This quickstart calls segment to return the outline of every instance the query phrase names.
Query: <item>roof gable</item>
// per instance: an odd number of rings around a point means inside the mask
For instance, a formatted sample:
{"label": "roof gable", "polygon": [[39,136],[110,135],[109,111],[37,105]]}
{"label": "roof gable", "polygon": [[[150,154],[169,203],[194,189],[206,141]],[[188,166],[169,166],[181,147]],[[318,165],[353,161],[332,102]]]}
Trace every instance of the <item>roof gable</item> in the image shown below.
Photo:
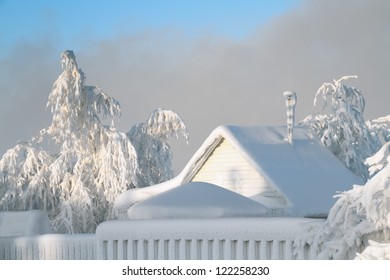
{"label": "roof gable", "polygon": [[237,192],[247,197],[257,197],[253,199],[270,208],[278,208],[291,206],[287,196],[283,195],[283,193],[266,178],[248,162],[241,152],[236,149],[226,138],[222,137],[219,143],[210,154],[192,178],[191,181],[209,182]]}

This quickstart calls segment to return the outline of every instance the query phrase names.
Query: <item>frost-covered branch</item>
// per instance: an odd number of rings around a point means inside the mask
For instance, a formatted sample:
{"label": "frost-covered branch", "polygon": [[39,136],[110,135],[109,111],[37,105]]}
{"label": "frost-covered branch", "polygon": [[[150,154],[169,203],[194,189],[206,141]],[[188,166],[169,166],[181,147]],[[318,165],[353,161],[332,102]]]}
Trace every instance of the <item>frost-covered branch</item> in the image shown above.
{"label": "frost-covered branch", "polygon": [[[331,209],[325,225],[319,227],[310,229],[307,235],[301,237],[297,242],[301,246],[308,243],[320,253],[318,258],[327,259],[345,259],[348,257],[354,257],[354,254],[367,246],[367,240],[374,240],[380,242],[390,242],[390,165],[386,165],[363,186],[354,186],[351,190],[341,193],[336,196],[338,199],[335,204]],[[379,151],[372,159],[378,159],[383,158],[383,151]]]}
{"label": "frost-covered branch", "polygon": [[[94,232],[97,225],[106,219],[109,215],[114,201],[118,195],[136,183],[137,157],[133,146],[125,134],[116,130],[114,126],[114,120],[120,116],[120,103],[106,94],[99,87],[85,85],[85,76],[82,70],[78,67],[74,53],[66,50],[61,57],[63,71],[53,85],[52,91],[49,96],[47,106],[51,108],[52,116],[52,123],[48,128],[42,129],[37,139],[38,143],[45,138],[52,140],[58,145],[59,154],[53,157],[41,149],[33,148],[31,144],[19,145],[5,154],[0,162],[0,174],[1,178],[0,193],[1,200],[0,209],[7,210],[43,209],[48,213],[56,232]],[[111,126],[104,126],[100,118],[111,118]]]}
{"label": "frost-covered branch", "polygon": [[8,150],[3,156],[0,161],[0,209],[9,211],[37,209],[41,209],[54,214],[54,209],[58,202],[56,195],[57,189],[51,185],[48,178],[50,173],[50,164],[54,162],[55,158],[43,150],[35,147],[29,142],[17,144],[14,148]]}
{"label": "frost-covered branch", "polygon": [[138,156],[138,165],[139,169],[137,173],[137,177],[138,187],[144,187],[167,181],[173,177],[172,162],[173,157],[170,142],[171,138],[178,138],[180,133],[186,140],[188,143],[188,133],[184,123],[178,114],[170,110],[165,110],[160,108],[153,111],[149,117],[146,123],[140,123],[133,126],[127,135],[136,149]]}
{"label": "frost-covered branch", "polygon": [[[357,76],[345,76],[337,80],[335,80],[333,84],[329,83],[325,83],[320,87],[315,96],[314,102],[315,106],[320,98],[324,101],[323,109],[329,109],[329,114],[320,114],[310,115],[303,120],[300,124],[308,127],[320,138],[321,142],[347,166],[352,171],[366,180],[369,176],[364,160],[375,153],[380,147],[380,142],[378,136],[370,130],[364,120],[363,115],[365,105],[365,101],[361,92],[355,88],[344,85],[342,82],[351,78],[357,78]],[[328,99],[332,100],[330,104],[326,103]]]}
{"label": "frost-covered branch", "polygon": [[369,167],[369,173],[371,177],[387,166],[390,161],[390,142],[387,142],[376,154],[370,157],[365,160],[365,164]]}
{"label": "frost-covered branch", "polygon": [[383,144],[390,141],[390,114],[386,116],[377,118],[377,119],[370,120],[366,121],[366,124],[370,130],[372,134],[377,134],[380,139],[380,140]]}
{"label": "frost-covered branch", "polygon": [[[172,153],[169,141],[181,134],[188,141],[188,134],[185,124],[177,114],[169,110],[158,109],[153,112],[145,124],[136,124],[127,135],[115,129],[115,120],[120,116],[121,110],[119,102],[105,93],[98,87],[85,85],[85,75],[77,64],[73,51],[65,51],[61,56],[62,72],[54,83],[47,104],[52,113],[52,121],[49,127],[42,129],[37,137],[30,142],[20,144],[6,153],[0,161],[0,210],[16,210],[41,209],[47,211],[55,232],[79,233],[94,232],[97,225],[109,217],[114,202],[118,195],[130,188],[155,184],[172,178],[173,174],[171,165]],[[56,155],[52,155],[38,146],[52,140],[56,145]],[[102,121],[107,118],[112,122],[108,127]]]}

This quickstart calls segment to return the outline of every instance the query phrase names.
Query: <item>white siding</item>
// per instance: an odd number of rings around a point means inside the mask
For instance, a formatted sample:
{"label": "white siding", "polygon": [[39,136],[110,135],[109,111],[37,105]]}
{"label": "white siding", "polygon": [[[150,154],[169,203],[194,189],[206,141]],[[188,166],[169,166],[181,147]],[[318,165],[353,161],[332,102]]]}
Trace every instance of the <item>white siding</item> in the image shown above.
{"label": "white siding", "polygon": [[278,200],[279,204],[284,204],[282,198],[275,192],[270,183],[249,164],[245,159],[226,139],[222,139],[196,174],[191,181],[199,181],[212,183],[236,192],[248,197],[261,194],[261,196]]}

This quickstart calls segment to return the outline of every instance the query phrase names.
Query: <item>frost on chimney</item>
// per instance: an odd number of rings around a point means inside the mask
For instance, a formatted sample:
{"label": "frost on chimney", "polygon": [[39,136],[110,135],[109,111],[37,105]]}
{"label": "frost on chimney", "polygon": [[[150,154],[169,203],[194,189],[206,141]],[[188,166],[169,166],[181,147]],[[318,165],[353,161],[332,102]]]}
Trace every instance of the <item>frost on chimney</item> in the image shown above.
{"label": "frost on chimney", "polygon": [[287,118],[287,141],[292,145],[293,130],[294,126],[295,116],[295,108],[297,100],[297,97],[295,92],[291,91],[285,91],[282,95],[286,98]]}

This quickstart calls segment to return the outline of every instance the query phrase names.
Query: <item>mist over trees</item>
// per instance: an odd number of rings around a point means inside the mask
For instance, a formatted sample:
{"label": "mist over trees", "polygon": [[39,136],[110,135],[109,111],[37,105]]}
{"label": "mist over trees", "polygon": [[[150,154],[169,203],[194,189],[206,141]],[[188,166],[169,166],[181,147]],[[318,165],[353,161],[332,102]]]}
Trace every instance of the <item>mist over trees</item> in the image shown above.
{"label": "mist over trees", "polygon": [[[172,157],[168,138],[181,131],[187,140],[188,137],[185,126],[178,115],[170,111],[159,111],[151,116],[149,122],[134,133],[144,143],[136,143],[137,151],[125,133],[118,131],[115,127],[115,122],[120,116],[121,110],[119,102],[105,93],[98,87],[85,85],[85,76],[82,70],[78,67],[74,53],[66,50],[60,57],[63,71],[54,83],[46,105],[51,109],[52,121],[50,126],[42,130],[29,142],[19,143],[13,148],[7,151],[0,161],[0,211],[39,209],[43,210],[48,214],[55,232],[77,233],[94,232],[95,228],[109,216],[114,201],[119,194],[130,188],[154,184],[172,177],[171,163]],[[55,145],[59,152],[51,152],[43,148],[43,141]],[[156,160],[152,162],[137,159],[146,155]],[[152,173],[147,180],[139,175],[147,173],[150,168]],[[110,125],[103,123],[107,119]]]}
{"label": "mist over trees", "polygon": [[371,156],[378,151],[381,145],[377,132],[370,129],[367,125],[363,116],[365,105],[365,101],[363,95],[358,89],[346,85],[341,82],[353,78],[357,78],[357,76],[345,76],[331,83],[324,83],[318,90],[314,99],[314,107],[319,100],[323,100],[322,113],[313,114],[306,117],[300,124],[310,128],[314,134],[318,136],[323,144],[347,166],[352,171],[367,181],[369,176],[367,167],[364,162],[367,157]]}
{"label": "mist over trees", "polygon": [[[367,181],[364,185],[351,186],[351,189],[335,195],[338,199],[330,211],[325,223],[320,225],[314,225],[308,228],[307,234],[297,239],[298,248],[310,244],[314,251],[321,252],[317,257],[321,259],[346,259],[350,255],[354,255],[371,240],[381,242],[388,240],[390,233],[389,229],[390,197],[390,148],[390,116],[383,117],[369,121],[364,121],[363,115],[365,104],[364,98],[360,91],[355,88],[345,85],[341,82],[357,76],[345,76],[331,83],[324,83],[316,93],[314,105],[319,97],[324,103],[322,114],[309,115],[300,124],[309,127],[321,140],[324,145],[333,153],[352,171]],[[327,108],[328,113],[324,113]]]}

